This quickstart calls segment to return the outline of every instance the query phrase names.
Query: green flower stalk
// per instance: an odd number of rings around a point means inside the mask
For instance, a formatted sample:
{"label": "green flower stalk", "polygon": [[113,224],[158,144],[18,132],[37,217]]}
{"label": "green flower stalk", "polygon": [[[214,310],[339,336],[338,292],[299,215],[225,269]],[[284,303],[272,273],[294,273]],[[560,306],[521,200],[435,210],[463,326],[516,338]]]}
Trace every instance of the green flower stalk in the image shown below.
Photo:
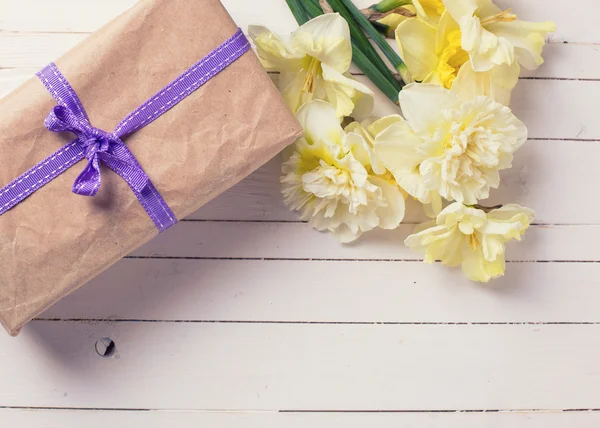
{"label": "green flower stalk", "polygon": [[398,72],[405,83],[411,83],[412,79],[407,67],[394,49],[390,46],[386,40],[354,4],[351,0],[329,0],[329,2],[335,10],[336,8],[335,4],[341,2],[353,16],[359,24],[373,40]]}
{"label": "green flower stalk", "polygon": [[366,10],[370,10],[374,12],[383,13],[387,13],[392,11],[397,8],[412,4],[412,0],[383,0],[378,3],[372,5]]}
{"label": "green flower stalk", "polygon": [[301,0],[286,0],[287,4],[299,25],[301,25],[309,20],[308,16],[301,3]]}

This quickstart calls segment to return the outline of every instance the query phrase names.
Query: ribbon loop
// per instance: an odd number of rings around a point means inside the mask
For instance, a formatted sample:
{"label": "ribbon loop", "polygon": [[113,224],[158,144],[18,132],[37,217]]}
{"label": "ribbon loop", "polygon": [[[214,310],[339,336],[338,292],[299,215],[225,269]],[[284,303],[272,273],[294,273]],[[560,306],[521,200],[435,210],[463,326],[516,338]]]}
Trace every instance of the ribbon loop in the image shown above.
{"label": "ribbon loop", "polygon": [[95,196],[102,183],[101,164],[104,164],[118,174],[137,192],[141,192],[148,185],[149,179],[125,144],[115,135],[94,127],[89,122],[87,117],[81,109],[74,111],[67,106],[59,105],[53,108],[45,121],[45,126],[52,132],[70,132],[75,134],[77,143],[83,150],[88,162],[86,166],[76,179],[72,189],[74,193],[85,196]]}
{"label": "ribbon loop", "polygon": [[59,133],[62,132],[71,132],[77,135],[86,133],[91,127],[86,117],[79,116],[74,113],[68,108],[61,105],[57,105],[49,113],[44,122],[45,127],[50,131]]}

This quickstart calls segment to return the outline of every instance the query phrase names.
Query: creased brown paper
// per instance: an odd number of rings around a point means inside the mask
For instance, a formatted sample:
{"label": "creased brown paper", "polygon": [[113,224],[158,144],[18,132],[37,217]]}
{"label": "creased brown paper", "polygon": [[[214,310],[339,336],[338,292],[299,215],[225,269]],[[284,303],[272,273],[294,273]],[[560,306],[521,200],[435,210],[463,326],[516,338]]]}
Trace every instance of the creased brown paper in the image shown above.
{"label": "creased brown paper", "polygon": [[[299,135],[300,128],[251,50],[159,119],[124,140],[178,218],[185,217],[265,163]],[[90,198],[73,194],[70,187],[85,164],[81,161],[0,218],[0,320],[9,333],[16,334],[22,325],[155,236],[156,228],[124,180],[110,170],[104,169],[102,188],[96,197]],[[104,27],[56,62],[81,99],[93,126],[111,132],[127,114],[235,33],[237,27],[218,0],[143,0],[133,8]],[[35,76],[0,102],[0,187],[4,186],[71,140],[72,134],[56,134],[45,129],[43,122],[55,102]]]}

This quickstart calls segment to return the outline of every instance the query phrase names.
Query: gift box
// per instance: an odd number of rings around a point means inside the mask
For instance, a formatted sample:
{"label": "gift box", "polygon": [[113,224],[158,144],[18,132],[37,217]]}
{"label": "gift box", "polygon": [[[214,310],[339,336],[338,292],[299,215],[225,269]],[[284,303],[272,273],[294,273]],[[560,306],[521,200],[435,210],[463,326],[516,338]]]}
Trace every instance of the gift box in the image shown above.
{"label": "gift box", "polygon": [[94,34],[0,102],[0,292],[0,321],[11,335],[17,334],[21,326],[104,270],[251,173],[296,139],[302,131],[244,37],[218,0],[144,0]]}

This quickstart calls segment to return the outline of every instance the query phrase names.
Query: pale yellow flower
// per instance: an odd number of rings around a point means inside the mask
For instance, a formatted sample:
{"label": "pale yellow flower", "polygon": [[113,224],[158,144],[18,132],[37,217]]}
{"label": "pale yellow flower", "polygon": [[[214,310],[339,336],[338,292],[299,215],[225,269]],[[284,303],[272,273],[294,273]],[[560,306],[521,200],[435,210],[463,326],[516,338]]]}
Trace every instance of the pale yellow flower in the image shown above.
{"label": "pale yellow flower", "polygon": [[348,23],[338,14],[326,14],[315,18],[301,26],[287,38],[280,37],[261,26],[249,26],[249,34],[256,45],[258,54],[266,70],[281,72],[277,84],[290,108],[295,112],[304,104],[314,99],[325,100],[334,106],[338,117],[349,116],[353,114],[367,116],[373,108],[373,92],[365,85],[352,79],[348,73],[352,58],[352,51]]}
{"label": "pale yellow flower", "polygon": [[455,200],[470,205],[488,197],[490,188],[497,188],[500,182],[499,171],[510,167],[514,152],[523,145],[527,137],[526,126],[514,116],[509,108],[485,96],[480,96],[470,99],[462,99],[456,93],[438,85],[414,83],[406,86],[399,94],[399,102],[406,120],[394,123],[376,137],[374,144],[376,154],[404,190],[424,204],[433,203],[440,207],[439,196],[451,201]]}
{"label": "pale yellow flower", "polygon": [[486,95],[507,106],[510,101],[510,94],[517,82],[520,70],[518,64],[496,66],[489,70],[481,72],[475,72],[469,59],[469,55],[461,46],[461,32],[459,26],[448,12],[444,12],[436,26],[421,19],[409,19],[401,23],[396,30],[396,40],[402,57],[415,80],[430,83],[437,84],[449,89],[453,86],[454,82],[458,79],[462,88],[472,96],[479,95]]}
{"label": "pale yellow flower", "polygon": [[493,210],[486,214],[483,210],[468,207],[460,203],[453,203],[444,209],[437,217],[436,221],[419,227],[417,232],[406,239],[405,244],[412,249],[425,254],[425,261],[429,263],[440,261],[445,265],[454,266],[461,265],[464,273],[470,280],[484,282],[503,275],[505,271],[505,243],[513,239],[519,240],[534,219],[534,211],[515,204],[507,205],[501,208]]}
{"label": "pale yellow flower", "polygon": [[[299,109],[297,117],[304,130],[304,136],[297,140],[282,166],[282,193],[286,204],[290,209],[299,211],[301,219],[307,221],[318,230],[331,232],[342,242],[350,242],[356,239],[363,233],[378,227],[385,229],[397,228],[404,216],[404,198],[400,189],[390,177],[386,177],[386,172],[375,157],[371,144],[358,132],[345,132],[341,127],[333,107],[322,101],[311,101]],[[380,125],[373,124],[375,130]]]}
{"label": "pale yellow flower", "polygon": [[413,5],[419,18],[437,24],[445,11],[445,7],[442,0],[412,0]]}
{"label": "pale yellow flower", "polygon": [[462,48],[469,53],[474,70],[480,72],[487,71],[498,65],[512,65],[516,62],[528,69],[534,69],[544,62],[541,55],[546,35],[550,32],[555,31],[555,24],[551,22],[536,23],[518,20],[516,14],[510,9],[503,10],[498,7],[490,0],[443,0],[447,10],[459,25],[462,34],[461,41]]}
{"label": "pale yellow flower", "polygon": [[[385,25],[389,27],[389,30],[385,33],[390,33],[394,31],[400,24],[406,20],[411,19],[413,17],[403,15],[398,13],[392,13],[376,21],[381,24]],[[416,15],[416,8],[412,5],[403,6],[407,11],[412,13]]]}

